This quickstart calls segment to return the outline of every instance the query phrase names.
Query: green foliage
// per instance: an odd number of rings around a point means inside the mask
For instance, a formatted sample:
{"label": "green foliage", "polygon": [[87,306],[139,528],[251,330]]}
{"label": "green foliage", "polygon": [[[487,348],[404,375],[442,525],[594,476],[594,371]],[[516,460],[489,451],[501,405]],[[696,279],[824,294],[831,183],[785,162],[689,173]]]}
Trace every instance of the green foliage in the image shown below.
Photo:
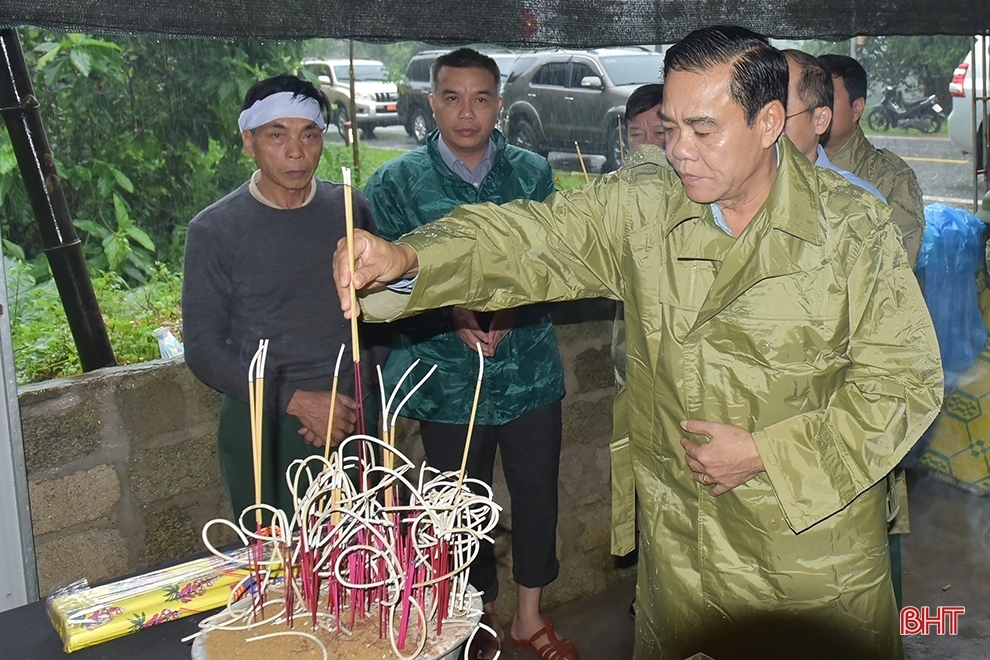
{"label": "green foliage", "polygon": [[[81,372],[74,343],[54,282],[50,279],[37,283],[25,262],[9,257],[5,260],[8,282],[8,296],[15,368],[19,384],[61,377]],[[121,276],[108,271],[93,279],[93,283],[117,362],[121,364],[131,364],[156,359],[160,356],[158,344],[152,333],[158,326],[168,327],[177,338],[181,337],[181,276],[159,263],[150,265],[147,284],[131,288]]]}
{"label": "green foliage", "polygon": [[[898,86],[908,99],[916,95],[936,94],[944,109],[951,109],[951,98],[948,92],[948,86],[954,69],[964,58],[973,45],[972,37],[937,35],[933,36],[912,36],[868,37],[865,44],[856,47],[856,58],[867,72],[871,92],[879,93],[887,84]],[[805,50],[816,55],[827,53],[850,55],[849,41],[835,43],[819,42],[805,42]]]}
{"label": "green foliage", "polygon": [[[23,28],[19,34],[70,213],[76,223],[91,270],[110,270],[134,284],[148,279],[157,259],[177,266],[181,261],[185,225],[196,213],[240,185],[252,170],[252,163],[242,155],[236,123],[243,97],[250,85],[267,76],[296,69],[302,45],[251,41],[190,40],[141,37],[95,38]],[[41,254],[41,242],[6,132],[0,130],[0,212],[4,239],[22,247],[29,262]]]}

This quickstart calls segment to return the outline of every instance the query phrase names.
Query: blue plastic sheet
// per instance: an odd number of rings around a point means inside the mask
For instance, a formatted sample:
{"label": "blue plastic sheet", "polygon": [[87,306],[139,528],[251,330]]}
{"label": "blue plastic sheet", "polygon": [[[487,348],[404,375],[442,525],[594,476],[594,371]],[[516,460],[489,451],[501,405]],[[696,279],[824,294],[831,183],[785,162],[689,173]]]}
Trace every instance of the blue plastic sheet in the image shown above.
{"label": "blue plastic sheet", "polygon": [[985,252],[982,238],[987,226],[974,215],[966,211],[935,203],[925,207],[926,227],[916,268],[922,277],[926,300],[936,331],[942,358],[946,389],[952,386],[960,374],[972,365],[987,340],[987,327],[980,310],[975,279],[984,267]]}

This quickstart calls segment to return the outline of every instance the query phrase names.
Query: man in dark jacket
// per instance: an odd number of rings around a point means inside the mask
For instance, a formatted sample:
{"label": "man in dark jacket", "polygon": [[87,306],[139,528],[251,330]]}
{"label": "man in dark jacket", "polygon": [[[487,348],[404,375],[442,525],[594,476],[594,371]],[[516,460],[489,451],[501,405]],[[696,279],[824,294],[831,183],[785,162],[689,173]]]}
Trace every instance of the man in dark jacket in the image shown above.
{"label": "man in dark jacket", "polygon": [[[579,657],[571,642],[556,637],[549,622],[542,619],[539,607],[542,588],[557,578],[559,564],[556,555],[557,487],[561,432],[561,399],[564,393],[563,374],[549,313],[539,305],[485,314],[455,307],[424,313],[399,325],[383,375],[386,386],[391,388],[417,358],[422,362],[407,381],[398,401],[432,364],[440,366],[400,413],[418,420],[429,464],[443,471],[460,469],[479,364],[476,346],[484,353],[484,377],[467,466],[468,475],[491,484],[496,449],[500,450],[512,507],[513,576],[518,586],[516,612],[510,633],[516,645],[543,657],[555,649],[559,660]],[[432,92],[430,100],[438,128],[422,147],[385,164],[371,177],[365,189],[382,236],[391,240],[444,216],[462,204],[484,202],[502,203],[518,199],[542,201],[553,192],[553,172],[544,157],[507,144],[495,127],[501,104],[498,66],[492,59],[468,48],[440,56],[431,67]],[[485,543],[471,567],[470,583],[483,592],[486,622],[501,633],[493,608],[498,588],[493,545]],[[494,656],[493,647],[473,649],[473,658]]]}

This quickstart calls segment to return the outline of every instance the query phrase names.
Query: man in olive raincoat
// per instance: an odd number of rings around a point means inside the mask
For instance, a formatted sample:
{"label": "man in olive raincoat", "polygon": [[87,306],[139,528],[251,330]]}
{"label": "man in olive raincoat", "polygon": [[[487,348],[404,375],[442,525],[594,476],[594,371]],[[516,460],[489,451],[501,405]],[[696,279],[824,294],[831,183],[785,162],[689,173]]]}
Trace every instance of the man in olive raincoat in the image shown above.
{"label": "man in olive raincoat", "polygon": [[[639,505],[640,542],[636,660],[679,660],[701,650],[715,658],[900,658],[902,654],[887,548],[884,477],[912,446],[939,410],[943,380],[934,330],[887,207],[834,172],[815,167],[781,135],[786,114],[787,62],[765,39],[739,27],[697,29],[666,52],[663,112],[669,164],[647,160],[604,177],[584,189],[554,194],[543,204],[531,202],[466,207],[392,244],[362,233],[355,239],[358,256],[353,277],[339,248],[335,260],[337,286],[372,290],[361,302],[368,318],[388,319],[445,303],[492,310],[542,300],[606,296],[625,302],[631,450]],[[381,286],[403,277],[417,277],[412,292],[404,297]],[[351,313],[347,295],[340,295],[346,316]]]}

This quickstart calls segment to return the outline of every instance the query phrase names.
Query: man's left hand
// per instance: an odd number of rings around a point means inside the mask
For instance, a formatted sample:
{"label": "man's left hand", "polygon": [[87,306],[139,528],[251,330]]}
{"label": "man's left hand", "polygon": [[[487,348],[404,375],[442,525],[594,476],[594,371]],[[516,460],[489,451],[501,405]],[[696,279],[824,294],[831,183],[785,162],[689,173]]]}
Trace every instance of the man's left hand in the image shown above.
{"label": "man's left hand", "polygon": [[689,433],[707,436],[710,442],[700,445],[687,438],[682,438],[681,443],[684,448],[688,466],[691,470],[693,479],[706,486],[712,486],[711,495],[720,495],[748,481],[765,469],[752,435],[744,429],[726,424],[699,420],[685,420],[681,422],[682,428]]}

